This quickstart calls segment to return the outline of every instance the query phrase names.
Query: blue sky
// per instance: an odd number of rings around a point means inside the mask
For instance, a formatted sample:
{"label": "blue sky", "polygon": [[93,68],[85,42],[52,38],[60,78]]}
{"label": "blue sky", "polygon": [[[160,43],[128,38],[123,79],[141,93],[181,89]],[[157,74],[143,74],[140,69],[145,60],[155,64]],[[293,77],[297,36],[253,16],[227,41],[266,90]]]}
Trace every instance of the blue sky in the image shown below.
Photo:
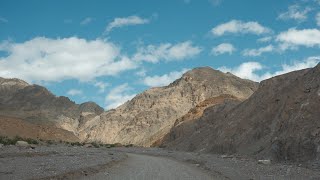
{"label": "blue sky", "polygon": [[319,61],[320,29],[320,0],[259,0],[243,0],[239,1],[223,0],[142,0],[138,1],[120,0],[96,0],[88,1],[72,0],[66,1],[32,0],[26,1],[0,0],[0,77],[16,77],[25,80],[30,83],[42,84],[55,94],[66,96],[78,103],[93,101],[107,109],[113,108],[128,100],[138,93],[151,87],[166,85],[179,77],[187,70],[201,66],[210,66],[225,72],[229,71],[240,77],[258,81],[291,71],[315,66]]}

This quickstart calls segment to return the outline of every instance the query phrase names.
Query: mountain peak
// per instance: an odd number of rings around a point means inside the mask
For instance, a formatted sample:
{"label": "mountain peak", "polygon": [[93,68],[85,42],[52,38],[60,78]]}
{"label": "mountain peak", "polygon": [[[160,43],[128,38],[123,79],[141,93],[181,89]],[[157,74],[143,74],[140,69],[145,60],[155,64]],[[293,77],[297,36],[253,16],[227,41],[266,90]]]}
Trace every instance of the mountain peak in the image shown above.
{"label": "mountain peak", "polygon": [[206,77],[218,74],[222,74],[223,73],[217,70],[214,70],[214,69],[208,66],[204,66],[206,67],[198,67],[188,71],[183,75],[183,77],[198,76],[198,77],[201,76],[204,78],[206,78]]}
{"label": "mountain peak", "polygon": [[20,79],[14,78],[4,78],[0,77],[0,85],[3,86],[14,86],[25,87],[29,85],[28,83]]}

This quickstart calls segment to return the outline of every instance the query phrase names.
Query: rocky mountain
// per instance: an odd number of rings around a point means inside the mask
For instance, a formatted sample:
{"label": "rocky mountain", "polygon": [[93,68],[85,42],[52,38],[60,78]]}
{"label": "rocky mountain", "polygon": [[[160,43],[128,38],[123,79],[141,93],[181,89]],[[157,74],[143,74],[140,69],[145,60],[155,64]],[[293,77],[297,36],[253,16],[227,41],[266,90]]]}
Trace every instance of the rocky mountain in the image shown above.
{"label": "rocky mountain", "polygon": [[258,88],[258,83],[239,78],[229,73],[223,73],[208,67],[197,68],[187,72],[179,79],[167,86],[152,88],[143,92],[124,104],[117,108],[103,113],[99,116],[84,121],[80,127],[78,132],[80,140],[89,141],[98,141],[106,143],[111,143],[134,144],[144,146],[149,146],[165,136],[170,131],[176,120],[184,115],[191,109],[195,107],[200,103],[210,98],[217,97],[221,95],[229,95],[237,99],[242,100],[246,99]]}
{"label": "rocky mountain", "polygon": [[162,142],[162,146],[173,149],[195,151],[221,153],[237,153],[256,156],[258,158],[269,158],[280,161],[284,160],[291,161],[305,161],[315,159],[320,157],[320,73],[320,63],[315,68],[307,69],[293,72],[272,78],[261,82],[257,91],[248,99],[241,103],[233,100],[229,100],[219,104],[207,108],[201,117],[175,126]]}
{"label": "rocky mountain", "polygon": [[71,101],[66,97],[62,96],[58,97],[54,95],[45,88],[38,85],[31,85],[19,79],[10,79],[0,78],[0,117],[9,117],[15,119],[24,120],[28,123],[48,126],[49,127],[58,128],[70,131],[76,134],[80,119],[84,119],[89,116],[95,116],[101,114],[104,110],[96,104],[92,102],[89,102],[78,105]]}

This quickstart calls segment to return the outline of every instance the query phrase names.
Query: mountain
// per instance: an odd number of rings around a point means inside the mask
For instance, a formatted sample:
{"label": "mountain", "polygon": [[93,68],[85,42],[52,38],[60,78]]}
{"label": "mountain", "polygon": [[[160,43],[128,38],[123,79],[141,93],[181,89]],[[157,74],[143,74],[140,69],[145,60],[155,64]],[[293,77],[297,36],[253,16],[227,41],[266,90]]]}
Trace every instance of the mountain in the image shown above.
{"label": "mountain", "polygon": [[207,108],[201,117],[189,122],[182,123],[172,128],[170,133],[162,141],[161,145],[171,149],[220,153],[236,153],[248,155],[252,155],[258,158],[270,158],[277,161],[306,161],[314,159],[319,156],[320,152],[320,70],[320,63],[315,68],[307,69],[293,72],[275,77],[261,82],[257,91],[248,99],[242,102],[235,102],[227,101]]}
{"label": "mountain", "polygon": [[[48,128],[53,127],[52,132],[58,132],[57,127],[58,128],[73,132],[70,134],[76,134],[80,119],[84,119],[89,116],[95,116],[101,114],[104,110],[96,104],[92,102],[89,102],[78,105],[71,101],[66,97],[62,96],[58,97],[54,95],[44,87],[37,85],[31,85],[19,79],[10,79],[0,78],[0,120],[7,123],[10,118],[15,124],[24,123],[20,126],[30,127],[34,125],[42,125]],[[0,126],[4,126],[1,122]],[[23,134],[23,132],[15,132]]]}
{"label": "mountain", "polygon": [[143,92],[124,104],[115,109],[103,113],[99,116],[89,119],[82,123],[78,131],[79,137],[82,141],[98,141],[106,143],[111,143],[134,144],[144,146],[150,146],[166,135],[174,124],[176,120],[184,115],[191,109],[195,107],[200,103],[210,98],[217,97],[221,95],[229,95],[241,101],[248,98],[258,87],[258,83],[239,78],[229,73],[223,73],[208,67],[200,67],[187,72],[180,78],[175,81],[168,86],[152,88]]}

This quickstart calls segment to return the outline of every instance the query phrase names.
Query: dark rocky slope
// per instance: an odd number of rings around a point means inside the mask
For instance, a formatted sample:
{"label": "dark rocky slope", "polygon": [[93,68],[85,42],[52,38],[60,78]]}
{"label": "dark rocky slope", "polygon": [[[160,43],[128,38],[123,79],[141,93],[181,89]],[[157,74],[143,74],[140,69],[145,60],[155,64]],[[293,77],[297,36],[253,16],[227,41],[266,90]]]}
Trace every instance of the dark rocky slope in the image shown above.
{"label": "dark rocky slope", "polygon": [[319,158],[320,148],[320,64],[313,68],[293,72],[272,78],[261,82],[257,91],[247,100],[237,105],[240,102],[228,101],[207,108],[202,116],[191,123],[180,124],[172,129],[165,140],[162,145],[172,149],[221,153],[237,153],[256,156],[258,158],[272,158],[273,160],[302,161],[312,160]]}

